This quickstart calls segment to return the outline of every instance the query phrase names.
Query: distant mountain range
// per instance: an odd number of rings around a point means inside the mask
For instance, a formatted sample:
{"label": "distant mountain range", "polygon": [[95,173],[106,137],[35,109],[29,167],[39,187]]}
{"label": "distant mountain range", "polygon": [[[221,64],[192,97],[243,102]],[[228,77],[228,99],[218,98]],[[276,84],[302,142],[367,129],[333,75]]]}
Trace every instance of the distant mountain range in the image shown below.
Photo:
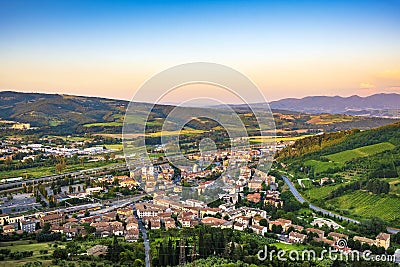
{"label": "distant mountain range", "polygon": [[294,111],[312,113],[318,113],[343,114],[382,117],[400,117],[400,94],[396,94],[377,94],[366,97],[362,97],[355,95],[348,97],[332,96],[310,96],[299,99],[293,98],[288,98],[271,102],[269,106],[273,109],[287,110]]}
{"label": "distant mountain range", "polygon": [[[129,102],[124,100],[119,100],[94,97],[76,96],[56,94],[26,93],[3,91],[0,94],[0,125],[12,121],[23,123],[30,123],[32,127],[38,127],[41,133],[99,133],[121,133],[125,112]],[[337,97],[308,97],[301,99],[286,99],[275,101],[270,104],[273,110],[276,127],[281,130],[288,131],[296,131],[300,129],[313,132],[317,130],[330,131],[335,131],[354,128],[367,129],[393,123],[399,109],[400,95],[394,94],[388,95],[383,94],[364,98],[356,96],[347,98]],[[149,130],[155,132],[160,130],[163,121],[175,106],[171,105],[155,105],[148,119],[150,123]],[[249,110],[247,106],[239,105],[232,105],[235,111],[246,121],[246,125],[257,123],[248,118]],[[206,122],[202,119],[189,122],[188,127],[195,129],[202,129],[215,123],[211,119]],[[131,108],[135,109],[137,114],[143,114],[143,110],[151,104],[147,103],[135,103]],[[187,110],[186,114],[201,114],[195,109],[206,109],[210,107],[178,107]],[[139,116],[132,124],[141,127],[145,124]],[[339,114],[368,115],[363,117],[343,115],[330,115],[325,113]],[[268,113],[263,104],[255,104],[254,106]]]}

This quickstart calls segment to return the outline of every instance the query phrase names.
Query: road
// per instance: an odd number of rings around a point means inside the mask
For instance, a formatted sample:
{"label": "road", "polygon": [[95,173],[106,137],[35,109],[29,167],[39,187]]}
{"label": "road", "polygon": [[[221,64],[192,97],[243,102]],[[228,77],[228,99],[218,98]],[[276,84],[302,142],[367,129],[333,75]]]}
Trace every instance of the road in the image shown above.
{"label": "road", "polygon": [[[337,214],[326,210],[312,204],[309,204],[309,206],[312,210],[320,212],[323,214],[330,216],[330,217],[339,218],[346,221],[358,224],[360,224],[360,222],[356,220]],[[284,181],[288,186],[291,192],[297,200],[301,203],[307,202],[304,198],[298,191],[288,177],[282,175],[282,177]],[[391,234],[395,234],[400,231],[400,229],[393,228],[391,227],[387,227],[387,232]]]}
{"label": "road", "polygon": [[[358,224],[360,224],[360,222],[356,220],[346,217],[334,213],[321,208],[312,204],[309,204],[309,207],[315,211],[320,212],[325,215],[327,215],[331,217],[335,217],[346,221]],[[306,201],[304,198],[298,191],[288,177],[282,175],[282,177],[285,182],[288,186],[290,190],[296,199],[301,203],[307,202]]]}
{"label": "road", "polygon": [[139,229],[141,232],[143,237],[145,249],[145,265],[146,267],[150,267],[151,266],[150,261],[150,243],[148,238],[147,231],[143,224],[142,219],[138,218],[135,205],[133,204],[132,206],[134,214],[138,220],[139,225]]}

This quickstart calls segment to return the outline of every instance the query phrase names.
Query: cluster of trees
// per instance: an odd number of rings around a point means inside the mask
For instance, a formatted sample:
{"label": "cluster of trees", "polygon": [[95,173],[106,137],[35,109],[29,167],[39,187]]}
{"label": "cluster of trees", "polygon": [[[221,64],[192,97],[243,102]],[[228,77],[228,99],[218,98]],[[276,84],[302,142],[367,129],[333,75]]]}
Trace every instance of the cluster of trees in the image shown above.
{"label": "cluster of trees", "polygon": [[368,179],[367,181],[363,180],[359,180],[348,184],[343,185],[332,191],[325,199],[327,200],[342,196],[343,195],[350,191],[354,191],[362,189],[364,189],[375,194],[379,194],[383,193],[385,194],[389,193],[390,188],[390,184],[386,181],[377,179]]}
{"label": "cluster of trees", "polygon": [[257,252],[266,245],[276,241],[270,239],[230,229],[223,229],[211,227],[203,225],[200,225],[195,228],[191,228],[179,230],[168,230],[167,233],[163,233],[164,238],[160,241],[155,243],[152,261],[154,266],[174,266],[179,264],[179,260],[182,259],[186,262],[190,262],[200,258],[207,258],[212,256],[216,256],[236,261],[243,260],[249,263],[258,263]]}
{"label": "cluster of trees", "polygon": [[15,251],[11,252],[11,250],[7,248],[2,248],[4,249],[0,249],[0,259],[1,261],[7,259],[5,258],[9,258],[11,260],[19,260],[25,258],[30,257],[33,255],[33,251]]}

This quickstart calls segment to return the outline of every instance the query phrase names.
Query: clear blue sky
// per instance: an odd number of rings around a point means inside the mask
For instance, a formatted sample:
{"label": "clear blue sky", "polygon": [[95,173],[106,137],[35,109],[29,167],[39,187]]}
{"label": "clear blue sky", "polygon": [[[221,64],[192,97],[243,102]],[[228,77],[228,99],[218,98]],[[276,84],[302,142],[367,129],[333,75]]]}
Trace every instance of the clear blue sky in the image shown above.
{"label": "clear blue sky", "polygon": [[129,99],[137,87],[154,73],[174,65],[194,61],[209,61],[228,65],[241,71],[254,80],[271,99],[321,94],[332,95],[365,94],[400,91],[400,1],[322,1],[318,4],[313,1],[204,1],[200,2],[188,1],[1,1],[0,19],[0,90],[10,90],[65,93],[114,97]]}

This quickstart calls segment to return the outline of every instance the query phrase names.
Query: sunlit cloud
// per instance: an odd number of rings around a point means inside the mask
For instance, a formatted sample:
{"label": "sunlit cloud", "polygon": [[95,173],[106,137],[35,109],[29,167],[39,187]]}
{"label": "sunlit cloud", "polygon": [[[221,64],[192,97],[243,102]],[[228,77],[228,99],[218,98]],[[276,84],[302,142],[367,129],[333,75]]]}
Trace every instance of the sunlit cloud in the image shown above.
{"label": "sunlit cloud", "polygon": [[370,83],[360,83],[359,88],[362,89],[374,89],[375,87],[376,86]]}

